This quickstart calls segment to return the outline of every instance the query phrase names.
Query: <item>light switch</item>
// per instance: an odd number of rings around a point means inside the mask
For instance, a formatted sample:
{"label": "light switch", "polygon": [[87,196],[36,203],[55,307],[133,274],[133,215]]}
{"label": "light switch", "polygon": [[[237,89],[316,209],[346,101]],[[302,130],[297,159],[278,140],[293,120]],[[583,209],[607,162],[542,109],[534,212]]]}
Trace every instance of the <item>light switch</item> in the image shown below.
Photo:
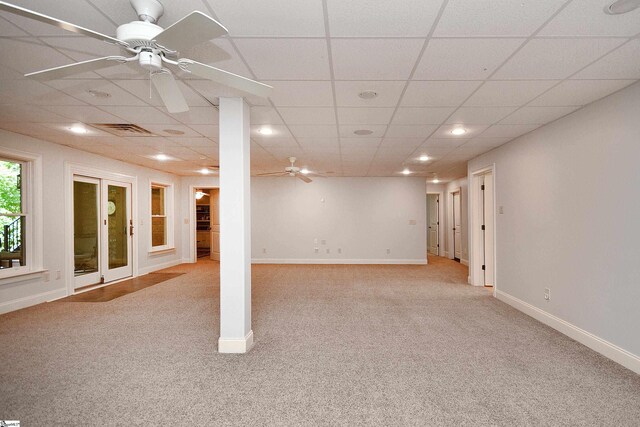
{"label": "light switch", "polygon": [[504,214],[504,208],[503,206],[499,206],[498,211],[499,214]]}

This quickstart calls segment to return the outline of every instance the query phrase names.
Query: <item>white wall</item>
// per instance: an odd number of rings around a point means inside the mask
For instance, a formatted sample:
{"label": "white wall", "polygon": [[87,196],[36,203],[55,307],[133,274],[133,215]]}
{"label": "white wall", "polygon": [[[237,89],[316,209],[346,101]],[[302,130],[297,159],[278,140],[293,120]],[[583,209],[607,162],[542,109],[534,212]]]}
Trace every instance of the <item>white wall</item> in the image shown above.
{"label": "white wall", "polygon": [[[603,345],[610,357],[616,357],[612,347],[588,335],[594,335],[635,355],[640,355],[640,268],[638,244],[640,240],[640,227],[637,220],[640,216],[640,169],[638,162],[640,153],[640,83],[623,90],[473,160],[469,164],[469,173],[495,162],[496,206],[504,206],[504,214],[497,213],[497,290],[504,299],[557,328],[592,347]],[[544,301],[544,288],[551,288],[551,301]],[[636,367],[640,367],[640,359],[636,359]]]}
{"label": "white wall", "polygon": [[[31,280],[0,284],[0,313],[24,307],[54,298],[66,295],[65,275],[74,267],[65,263],[65,236],[74,230],[65,230],[65,162],[75,163],[98,169],[137,177],[138,217],[136,221],[138,269],[141,273],[147,272],[179,262],[182,242],[179,215],[175,219],[175,237],[176,251],[150,256],[150,231],[149,227],[150,211],[150,181],[155,180],[165,183],[174,183],[176,201],[180,196],[180,179],[176,176],[151,169],[135,166],[82,151],[9,132],[0,130],[0,147],[23,151],[42,156],[43,232],[43,267],[50,271],[50,281],[46,282],[43,277]],[[56,279],[56,271],[60,271],[60,279]]]}
{"label": "white wall", "polygon": [[[426,263],[426,186],[424,178],[403,177],[399,178],[316,178],[310,185],[293,178],[252,178],[252,257],[255,262],[307,262]],[[410,225],[410,220],[415,220],[415,225]],[[314,253],[317,246],[319,253]]]}

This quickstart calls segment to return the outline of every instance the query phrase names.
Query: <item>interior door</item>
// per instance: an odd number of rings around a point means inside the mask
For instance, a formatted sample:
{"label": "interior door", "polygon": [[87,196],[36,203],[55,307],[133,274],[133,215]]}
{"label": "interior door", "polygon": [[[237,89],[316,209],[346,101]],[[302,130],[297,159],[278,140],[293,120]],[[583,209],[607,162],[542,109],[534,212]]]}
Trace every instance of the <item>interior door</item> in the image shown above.
{"label": "interior door", "polygon": [[105,283],[123,278],[132,276],[133,272],[132,259],[132,249],[133,225],[131,213],[131,184],[106,180],[102,180],[102,201],[101,205],[102,215],[102,232],[103,238],[102,251],[103,255],[102,269]]}
{"label": "interior door", "polygon": [[79,288],[100,282],[100,248],[101,242],[100,229],[100,210],[101,188],[99,179],[80,176],[74,176],[73,185],[74,258],[74,288]]}
{"label": "interior door", "polygon": [[219,208],[219,190],[213,189],[211,192],[211,248],[210,259],[218,261],[220,260],[220,231]]}
{"label": "interior door", "polygon": [[428,252],[434,255],[439,255],[439,240],[438,242],[439,234],[439,212],[438,205],[440,196],[431,194],[427,196],[428,220]]}
{"label": "interior door", "polygon": [[462,227],[461,226],[461,203],[460,191],[453,193],[453,221],[454,225],[453,229],[454,233],[454,259],[459,261],[461,258],[462,241],[461,236]]}

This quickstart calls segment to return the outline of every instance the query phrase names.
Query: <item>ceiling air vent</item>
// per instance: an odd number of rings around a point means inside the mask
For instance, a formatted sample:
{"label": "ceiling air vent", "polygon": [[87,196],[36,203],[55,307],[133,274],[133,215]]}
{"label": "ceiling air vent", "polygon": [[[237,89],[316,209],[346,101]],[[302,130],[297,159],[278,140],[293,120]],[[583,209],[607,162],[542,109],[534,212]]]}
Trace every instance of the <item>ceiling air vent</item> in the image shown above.
{"label": "ceiling air vent", "polygon": [[137,125],[133,124],[126,124],[99,123],[95,124],[91,124],[91,126],[107,132],[117,136],[128,137],[133,137],[154,136],[151,132]]}

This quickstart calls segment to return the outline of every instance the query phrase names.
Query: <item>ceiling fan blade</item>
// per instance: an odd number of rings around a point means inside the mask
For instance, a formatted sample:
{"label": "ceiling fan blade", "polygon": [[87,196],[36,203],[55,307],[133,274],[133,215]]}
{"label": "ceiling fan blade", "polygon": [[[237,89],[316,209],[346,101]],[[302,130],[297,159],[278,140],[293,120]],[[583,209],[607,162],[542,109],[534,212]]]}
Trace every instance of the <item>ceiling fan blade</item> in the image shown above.
{"label": "ceiling fan blade", "polygon": [[166,48],[177,51],[182,51],[206,41],[219,37],[228,33],[226,28],[212,18],[199,11],[194,11],[165,29],[155,37],[155,41],[160,45]]}
{"label": "ceiling fan blade", "polygon": [[172,74],[167,69],[162,69],[151,74],[151,80],[162,100],[170,113],[179,113],[188,111],[189,109],[188,105]]}
{"label": "ceiling fan blade", "polygon": [[26,74],[25,77],[41,80],[48,80],[59,79],[81,73],[93,71],[117,65],[121,63],[128,62],[130,58],[115,56],[109,56],[71,64]]}
{"label": "ceiling fan blade", "polygon": [[281,176],[288,175],[288,173],[284,172],[272,172],[268,173],[263,173],[257,174],[254,176]]}
{"label": "ceiling fan blade", "polygon": [[305,183],[309,183],[313,181],[305,175],[297,174],[296,173],[296,177],[305,182]]}
{"label": "ceiling fan blade", "polygon": [[179,67],[185,71],[229,87],[261,97],[265,98],[270,96],[273,88],[270,86],[241,76],[201,63],[188,59],[180,59],[178,62]]}
{"label": "ceiling fan blade", "polygon": [[129,47],[129,44],[123,41],[117,39],[77,25],[64,21],[24,8],[1,1],[0,2],[0,10],[8,12],[48,24],[74,33],[81,34],[110,43],[125,47]]}

